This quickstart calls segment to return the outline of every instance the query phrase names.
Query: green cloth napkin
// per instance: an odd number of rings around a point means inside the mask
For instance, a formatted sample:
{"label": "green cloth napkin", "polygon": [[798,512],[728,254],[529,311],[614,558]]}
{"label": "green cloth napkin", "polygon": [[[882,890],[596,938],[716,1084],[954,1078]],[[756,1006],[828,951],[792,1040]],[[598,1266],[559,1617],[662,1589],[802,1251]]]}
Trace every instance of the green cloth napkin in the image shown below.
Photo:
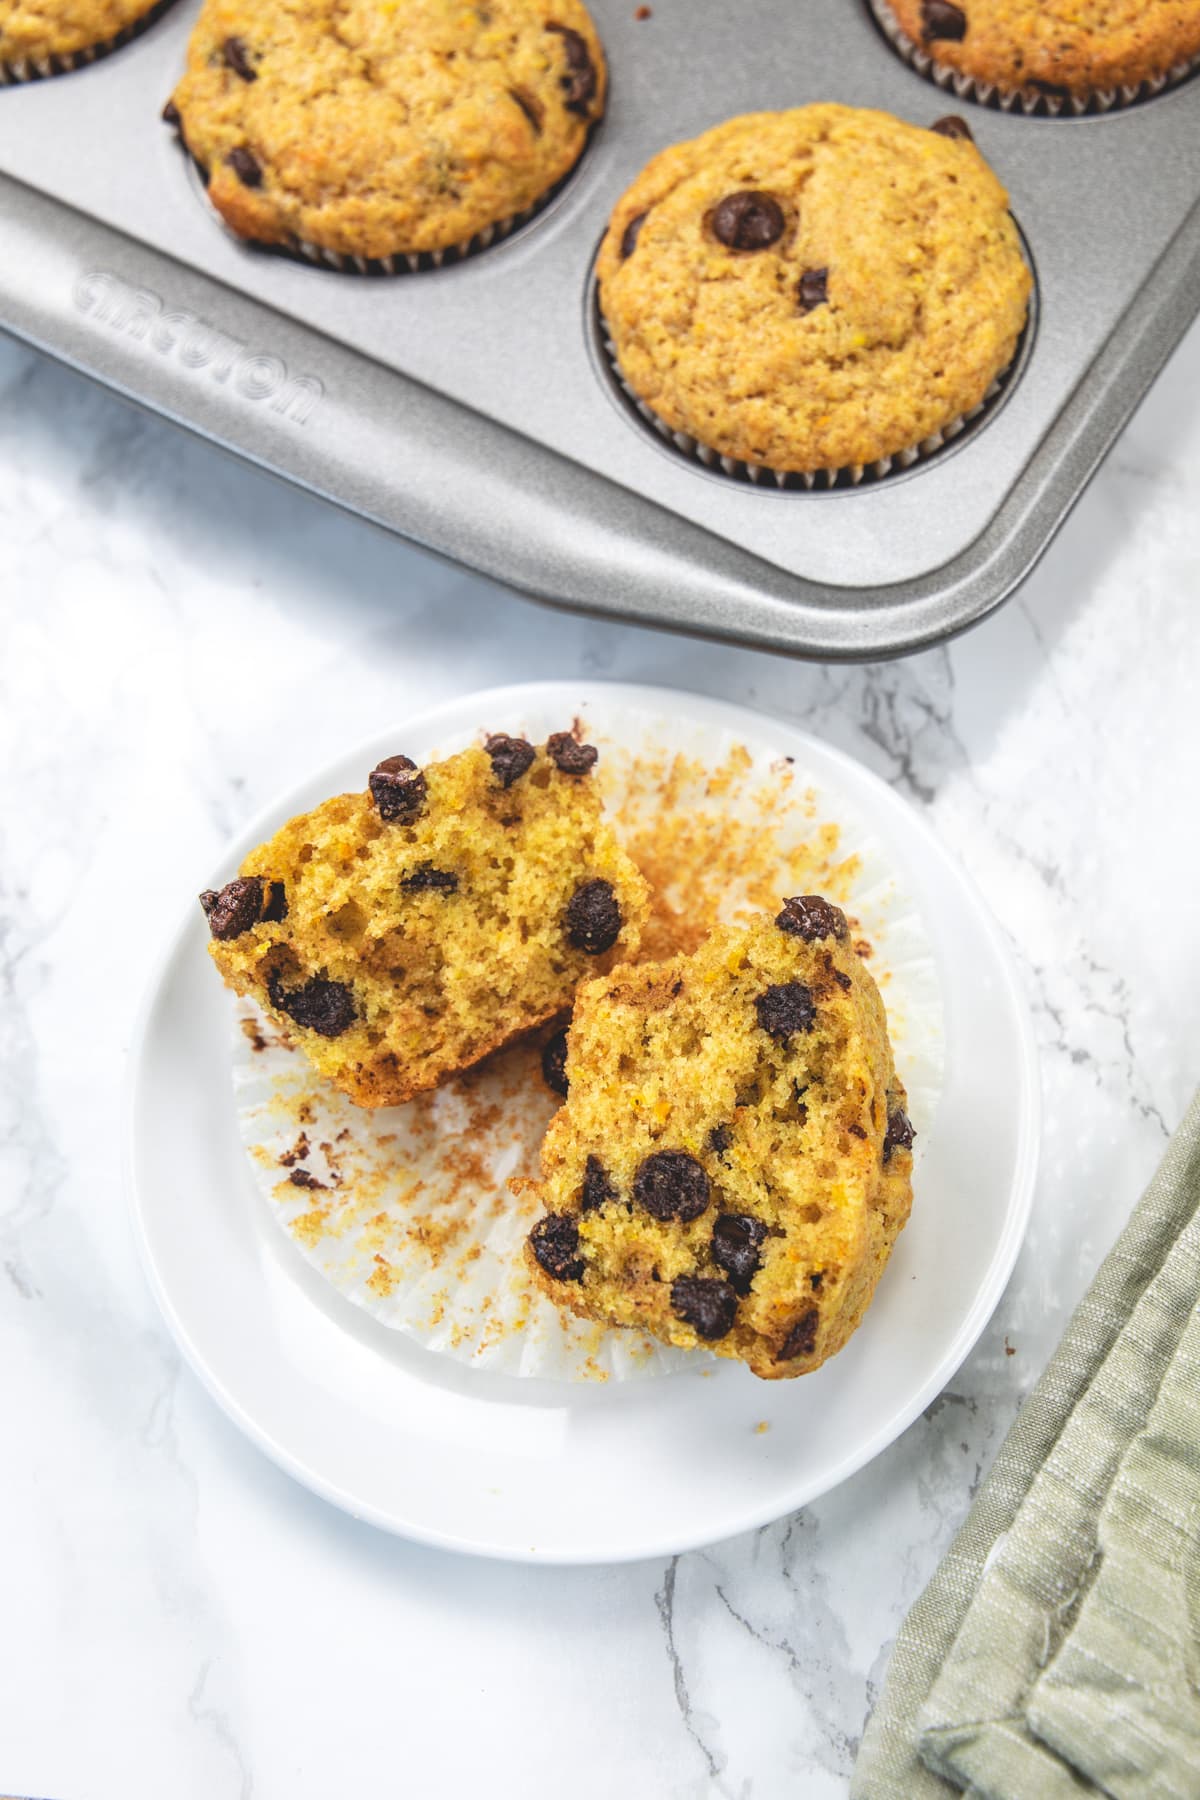
{"label": "green cloth napkin", "polygon": [[901,1628],[879,1703],[868,1725],[851,1785],[851,1800],[940,1800],[964,1788],[972,1800],[1057,1800],[1104,1793],[1120,1800],[1199,1800],[1200,1775],[1200,1098],[1197,1094],[1149,1187],[1069,1323],[1065,1336],[1017,1419],[948,1554]]}

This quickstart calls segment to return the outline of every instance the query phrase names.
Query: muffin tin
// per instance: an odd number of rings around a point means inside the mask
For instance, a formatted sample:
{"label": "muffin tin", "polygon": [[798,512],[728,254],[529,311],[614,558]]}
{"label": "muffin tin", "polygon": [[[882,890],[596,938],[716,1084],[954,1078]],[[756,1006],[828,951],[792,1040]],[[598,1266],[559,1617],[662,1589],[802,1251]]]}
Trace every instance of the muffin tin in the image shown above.
{"label": "muffin tin", "polygon": [[1013,591],[1039,556],[1200,305],[1200,80],[1103,117],[1036,119],[954,100],[1010,192],[1037,278],[1036,322],[998,405],[929,460],[856,487],[794,491],[715,474],[661,441],[613,384],[597,342],[591,265],[611,204],[653,152],[735,113],[827,99],[882,108],[919,123],[943,115],[950,101],[897,56],[860,0],[757,0],[753,8],[658,0],[645,21],[630,0],[591,0],[613,73],[609,111],[576,172],[531,220],[482,252],[442,268],[364,278],[265,254],[234,241],[208,206],[159,110],[181,70],[195,6],[183,0],[121,52],[77,73],[0,91],[0,324],[31,343],[266,468],[535,597],[574,608],[812,656],[877,658],[934,642],[980,619]]}

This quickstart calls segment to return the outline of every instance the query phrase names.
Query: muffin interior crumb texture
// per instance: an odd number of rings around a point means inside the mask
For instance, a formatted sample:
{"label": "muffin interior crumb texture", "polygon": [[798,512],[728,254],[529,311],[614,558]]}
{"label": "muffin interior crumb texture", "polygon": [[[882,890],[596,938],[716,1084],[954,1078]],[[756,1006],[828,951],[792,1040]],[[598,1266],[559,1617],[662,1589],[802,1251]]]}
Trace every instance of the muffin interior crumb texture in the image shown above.
{"label": "muffin interior crumb texture", "polygon": [[720,927],[690,956],[617,970],[584,986],[577,1000],[566,1048],[567,1099],[546,1132],[538,1197],[546,1211],[529,1236],[527,1255],[536,1280],[566,1308],[613,1325],[640,1327],[677,1346],[706,1345],[769,1379],[810,1372],[842,1347],[861,1319],[911,1205],[911,1131],[892,1061],[883,1006],[841,911],[821,896],[789,900],[774,919],[760,917],[747,928]]}
{"label": "muffin interior crumb texture", "polygon": [[883,113],[827,104],[736,118],[653,159],[617,204],[597,262],[601,307],[625,382],[666,424],[725,456],[787,473],[861,467],[916,447],[976,408],[1015,354],[1032,286],[1004,188],[969,138],[906,123]]}
{"label": "muffin interior crumb texture", "polygon": [[0,0],[0,64],[14,65],[30,59],[58,56],[68,57],[94,47],[103,46],[140,21],[158,5],[161,0],[48,0]]}
{"label": "muffin interior crumb texture", "polygon": [[309,244],[350,257],[379,258],[464,246],[487,227],[510,220],[532,206],[574,166],[605,103],[606,71],[600,42],[582,0],[556,0],[551,10],[527,0],[493,0],[473,5],[457,0],[350,0],[299,6],[292,0],[206,0],[190,42],[187,72],[173,94],[171,117],[207,177],[211,200],[233,229],[246,238],[273,244]]}
{"label": "muffin interior crumb texture", "polygon": [[363,1106],[396,1105],[568,1008],[578,982],[637,952],[647,904],[645,883],[604,820],[587,747],[565,731],[540,748],[505,734],[422,770],[400,754],[373,770],[367,792],[339,796],[292,820],[244,861],[238,879],[202,897],[211,935],[210,952],[229,986],[257,1000],[303,1050],[319,1074]]}

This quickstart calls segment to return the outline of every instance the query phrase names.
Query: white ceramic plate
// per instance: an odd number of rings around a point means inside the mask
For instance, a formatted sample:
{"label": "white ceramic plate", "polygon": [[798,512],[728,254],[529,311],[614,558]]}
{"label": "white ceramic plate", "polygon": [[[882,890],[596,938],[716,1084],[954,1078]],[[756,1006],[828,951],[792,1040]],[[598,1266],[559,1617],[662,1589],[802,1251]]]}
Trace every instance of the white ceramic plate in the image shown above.
{"label": "white ceramic plate", "polygon": [[826,1492],[885,1448],[939,1392],[966,1356],[998,1301],[1024,1235],[1036,1171],[1039,1104],[1034,1040],[1005,945],[979,896],[924,822],[880,780],[844,756],[782,722],[710,699],[669,690],[593,683],[540,683],[471,695],[404,723],[402,730],[352,750],[254,820],[209,880],[216,887],[231,878],[243,856],[289,817],[335,792],[362,787],[365,771],[400,742],[420,760],[437,743],[486,727],[542,735],[582,712],[599,725],[608,705],[640,707],[771,740],[813,769],[867,821],[916,900],[937,954],[945,1008],[945,1084],[936,1123],[919,1146],[913,1211],[863,1326],[840,1355],[811,1377],[763,1384],[739,1365],[707,1362],[665,1380],[601,1387],[517,1379],[463,1367],[425,1350],[356,1309],[309,1268],[263,1210],[236,1134],[229,1061],[229,1001],[204,954],[205,924],[194,900],[153,987],[132,1058],[129,1158],[135,1224],[156,1298],[186,1358],[227,1414],[283,1468],[351,1514],[415,1539],[476,1554],[560,1563],[619,1561],[673,1553],[764,1524]]}

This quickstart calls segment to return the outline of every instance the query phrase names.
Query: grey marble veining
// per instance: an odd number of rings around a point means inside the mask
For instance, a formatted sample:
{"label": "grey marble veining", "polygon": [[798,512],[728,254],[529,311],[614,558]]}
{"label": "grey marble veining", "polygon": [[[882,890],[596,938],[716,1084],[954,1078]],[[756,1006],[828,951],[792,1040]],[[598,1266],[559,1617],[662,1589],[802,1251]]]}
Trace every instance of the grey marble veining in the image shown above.
{"label": "grey marble veining", "polygon": [[[1200,331],[1193,332],[1021,597],[967,639],[897,665],[819,669],[539,610],[321,508],[10,346],[0,346],[0,767],[0,1444],[0,1792],[78,1800],[324,1800],[331,1794],[775,1800],[840,1796],[896,1627],[954,1532],[1006,1427],[1155,1162],[1196,1081],[1199,845],[1190,819],[1200,780],[1200,421]],[[982,887],[1018,952],[1044,1058],[1045,1146],[1033,1224],[1007,1295],[953,1386],[887,1453],[820,1503],[753,1535],[664,1563],[563,1571],[474,1563],[389,1539],[338,1514],[293,1484],[241,1438],[181,1367],[144,1285],[126,1221],[121,1172],[123,1066],[151,954],[237,825],[304,769],[437,698],[512,680],[580,674],[663,681],[741,700],[795,719],[864,760],[925,811]]]}

